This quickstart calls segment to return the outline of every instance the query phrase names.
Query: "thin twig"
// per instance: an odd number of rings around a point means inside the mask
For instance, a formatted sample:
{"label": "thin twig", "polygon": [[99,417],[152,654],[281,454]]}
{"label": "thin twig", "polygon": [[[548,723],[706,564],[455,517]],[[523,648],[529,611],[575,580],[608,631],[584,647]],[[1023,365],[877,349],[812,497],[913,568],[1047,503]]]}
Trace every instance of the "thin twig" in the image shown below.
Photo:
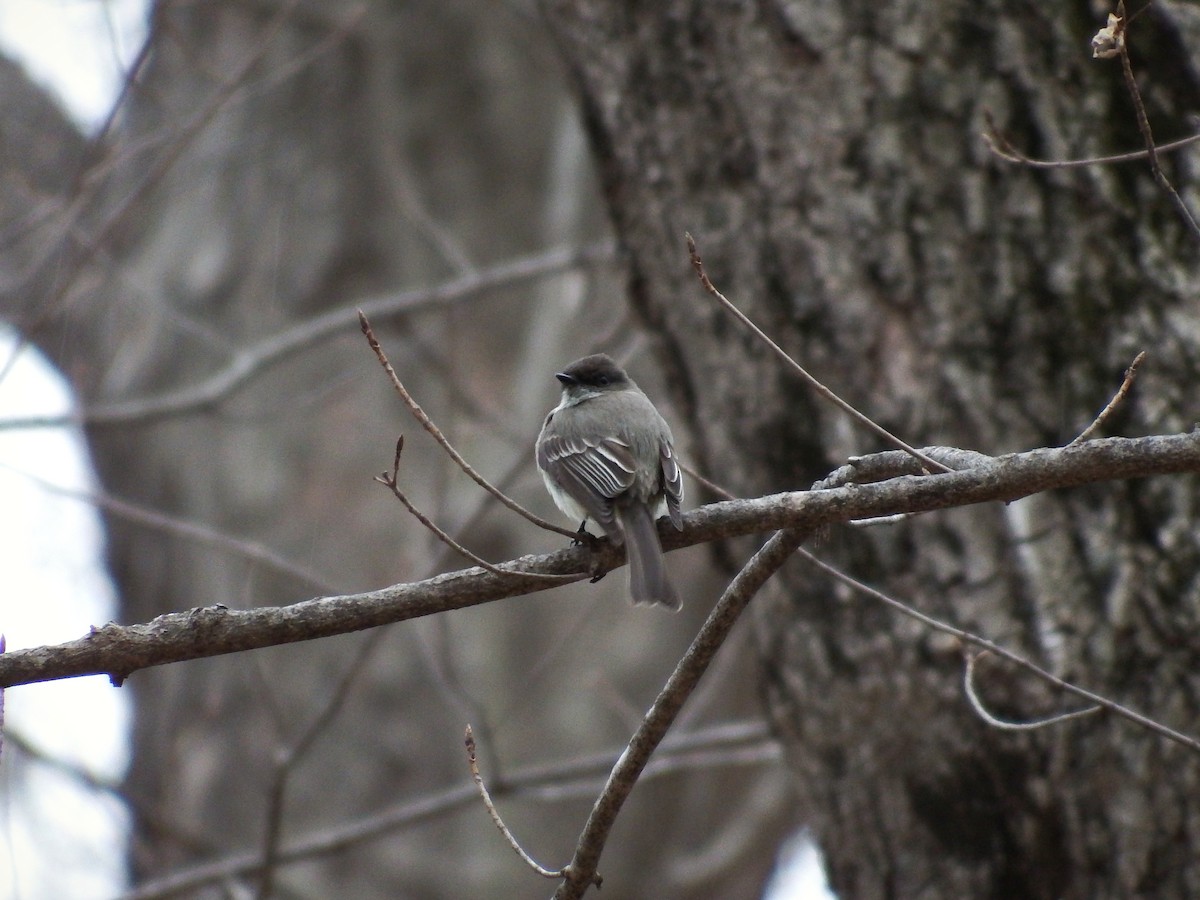
{"label": "thin twig", "polygon": [[476,268],[465,249],[452,231],[436,219],[421,200],[413,183],[416,179],[405,164],[401,154],[399,142],[386,142],[381,149],[384,163],[387,167],[385,182],[394,203],[413,226],[418,235],[423,236],[440,257],[449,265],[456,275],[463,276],[471,274]]}
{"label": "thin twig", "polygon": [[[1104,156],[1067,160],[1046,160],[1029,157],[1014,146],[995,124],[989,112],[985,112],[986,129],[981,135],[991,152],[1004,160],[1032,168],[1051,169],[1076,168],[1147,160],[1150,151],[1146,149]],[[1200,141],[1200,134],[1195,134],[1165,144],[1157,145],[1155,151],[1161,154],[1187,147]]]}
{"label": "thin twig", "polygon": [[1137,370],[1146,355],[1146,351],[1140,351],[1125,372],[1122,384],[1116,393],[1101,411],[1090,425],[1066,446],[1078,444],[1090,438],[1107,420],[1126,397],[1136,379]]}
{"label": "thin twig", "polygon": [[615,252],[612,242],[602,242],[579,248],[561,248],[509,260],[436,285],[374,296],[360,301],[357,306],[341,307],[308,318],[252,345],[235,351],[229,362],[218,371],[193,384],[141,398],[89,405],[80,412],[59,415],[0,419],[0,430],[51,428],[80,424],[96,427],[147,423],[212,407],[273,366],[344,331],[358,310],[377,318],[409,314],[456,303],[476,297],[483,292],[611,259]]}
{"label": "thin twig", "polygon": [[692,235],[688,232],[686,239],[691,261],[704,288],[762,341],[818,394],[850,416],[854,420],[890,444],[908,453],[920,462],[930,473],[945,473],[951,470],[923,454],[856,409],[813,376],[786,353],[783,349],[719,291],[707,276]]}
{"label": "thin twig", "polygon": [[965,659],[964,676],[964,691],[971,706],[978,716],[989,725],[1001,730],[1030,731],[1062,723],[1069,720],[1086,716],[1101,711],[1102,706],[1096,705],[1028,722],[1015,722],[998,718],[989,712],[978,695],[974,683],[976,662],[988,654],[986,650],[977,654],[968,652],[964,654]]}
{"label": "thin twig", "polygon": [[371,659],[375,648],[388,632],[381,629],[370,634],[359,645],[351,663],[343,674],[326,702],[291,746],[279,755],[272,784],[268,794],[267,814],[263,840],[262,861],[257,896],[264,899],[270,897],[273,891],[275,870],[279,867],[284,806],[288,784],[292,774],[307,755],[319,736],[325,731],[341,711],[361,673]]}
{"label": "thin twig", "polygon": [[[391,835],[397,831],[468,808],[479,801],[474,785],[456,785],[396,803],[373,814],[337,824],[293,839],[279,854],[280,864],[309,861]],[[725,766],[778,764],[783,753],[763,722],[736,722],[713,726],[667,740],[643,775],[643,781],[694,771],[710,771]],[[594,795],[621,748],[610,748],[579,758],[525,767],[513,773],[494,789],[495,795],[556,801]],[[155,900],[192,893],[205,886],[251,875],[262,863],[261,855],[253,851],[235,854],[178,870],[139,885],[121,896],[120,900]]]}
{"label": "thin twig", "polygon": [[414,417],[468,476],[507,507],[541,528],[555,532],[574,539],[578,539],[578,534],[542,519],[520,505],[494,486],[475,470],[450,443],[403,385],[382,349],[364,312],[360,308],[358,315],[361,328],[378,360],[388,376],[394,388]]}
{"label": "thin twig", "polygon": [[715,496],[724,500],[732,500],[737,499],[736,496],[719,485],[704,476],[696,469],[681,459],[679,459],[678,464],[681,469],[694,480],[710,491]]}
{"label": "thin twig", "polygon": [[81,491],[59,486],[29,473],[1,464],[0,468],[20,475],[47,492],[75,500],[101,510],[115,518],[130,522],[167,535],[175,536],[224,551],[252,563],[262,565],[322,591],[333,592],[339,589],[317,573],[282,556],[261,542],[237,537],[206,525],[133,503],[102,491]]}
{"label": "thin twig", "polygon": [[[513,849],[528,866],[543,878],[556,879],[563,877],[563,870],[550,870],[540,865],[524,850],[503,821],[490,796],[479,770],[476,753],[476,746],[471,726],[467,724],[465,731],[465,743],[471,775],[488,812],[497,827]],[[601,879],[597,875],[595,883],[598,887]]]}
{"label": "thin twig", "polygon": [[956,637],[961,641],[994,653],[1061,690],[1079,697],[1161,736],[1165,737],[1193,751],[1200,753],[1200,739],[1184,734],[1109,699],[1068,682],[1021,656],[988,639],[956,627],[927,615],[906,604],[855,579],[800,548],[797,552],[815,566],[844,584],[935,630]]}
{"label": "thin twig", "polygon": [[[118,233],[141,202],[165,177],[179,159],[231,100],[261,61],[300,4],[300,0],[288,0],[274,15],[254,44],[254,49],[217,89],[197,115],[189,121],[167,147],[164,154],[147,167],[140,180],[103,220],[93,235],[88,238],[76,237],[73,233],[85,210],[82,193],[71,203],[64,227],[65,238],[79,245],[79,255],[71,260],[57,286],[40,305],[41,311],[33,321],[23,325],[22,331],[28,335],[37,331],[52,314],[58,312],[80,274],[114,235]],[[51,244],[44,255],[47,260],[60,249]]]}
{"label": "thin twig", "polygon": [[571,581],[578,580],[578,576],[548,574],[500,568],[475,554],[457,541],[417,508],[408,498],[398,486],[398,471],[405,438],[401,434],[397,441],[392,472],[376,476],[374,480],[388,487],[414,517],[446,545],[467,559],[489,572],[506,577],[534,575],[539,578],[555,581]]}
{"label": "thin twig", "polygon": [[554,896],[556,900],[573,900],[580,897],[594,881],[599,859],[616,818],[649,761],[651,755],[659,745],[749,602],[772,575],[776,573],[810,532],[806,529],[790,529],[775,533],[732,580],[687,651],[676,667],[619,758],[595,804],[577,843],[572,861],[564,871],[564,879]]}
{"label": "thin twig", "polygon": [[1126,19],[1124,0],[1119,0],[1117,9],[1122,31],[1116,45],[1126,85],[1134,104],[1137,123],[1146,144],[1147,156],[1153,176],[1163,189],[1166,190],[1195,237],[1200,239],[1200,225],[1196,221],[1190,210],[1166,176],[1159,164],[1151,128],[1141,95],[1132,69],[1126,37],[1123,30]]}
{"label": "thin twig", "polygon": [[[77,760],[65,758],[40,746],[22,732],[11,727],[3,727],[3,697],[0,693],[0,752],[17,752],[28,759],[17,764],[35,764],[51,771],[61,778],[68,779],[79,789],[91,791],[122,807],[137,820],[156,833],[198,854],[216,853],[220,850],[208,835],[190,831],[172,819],[161,806],[124,789],[117,780],[98,775]],[[0,635],[0,653],[4,643]]]}

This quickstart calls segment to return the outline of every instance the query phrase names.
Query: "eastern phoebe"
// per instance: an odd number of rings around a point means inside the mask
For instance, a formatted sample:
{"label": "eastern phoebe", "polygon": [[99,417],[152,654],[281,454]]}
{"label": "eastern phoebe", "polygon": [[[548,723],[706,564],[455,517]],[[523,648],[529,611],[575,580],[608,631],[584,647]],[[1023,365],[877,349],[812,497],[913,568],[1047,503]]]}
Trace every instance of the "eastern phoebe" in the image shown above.
{"label": "eastern phoebe", "polygon": [[561,511],[584,525],[589,518],[599,524],[613,544],[626,546],[633,603],[660,604],[677,611],[682,603],[669,582],[655,521],[665,511],[676,529],[682,529],[680,506],[683,492],[681,474],[674,454],[671,430],[648,398],[608,355],[598,354],[579,359],[555,375],[562,385],[562,400],[547,417],[536,444],[536,460],[549,493]]}

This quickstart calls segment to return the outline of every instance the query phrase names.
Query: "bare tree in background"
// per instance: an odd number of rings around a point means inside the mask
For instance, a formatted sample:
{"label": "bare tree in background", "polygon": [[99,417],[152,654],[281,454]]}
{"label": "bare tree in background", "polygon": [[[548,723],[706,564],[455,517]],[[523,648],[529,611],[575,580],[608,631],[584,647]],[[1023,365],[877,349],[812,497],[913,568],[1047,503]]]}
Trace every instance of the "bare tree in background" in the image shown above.
{"label": "bare tree in background", "polygon": [[[546,0],[539,11],[479,4],[162,4],[118,114],[100,140],[82,140],[9,68],[3,75],[4,313],[73,380],[103,488],[116,497],[243,539],[237,553],[109,506],[110,559],[128,623],[191,607],[283,604],[316,593],[367,589],[456,565],[373,481],[405,421],[348,316],[331,325],[321,313],[392,302],[376,325],[402,378],[475,464],[547,514],[529,452],[561,363],[593,348],[630,352],[639,377],[659,361],[685,457],[741,497],[798,488],[880,443],[818,400],[696,286],[682,234],[696,234],[710,275],[792,355],[906,441],[998,453],[1068,443],[1094,418],[1139,350],[1148,350],[1140,381],[1105,427],[1129,435],[1187,430],[1196,418],[1196,240],[1145,162],[1053,170],[1011,164],[981,140],[989,118],[1026,154],[1066,160],[1137,148],[1143,139],[1119,62],[1091,59],[1088,43],[1107,9],[995,3],[654,3]],[[756,604],[757,679],[734,643],[683,727],[755,718],[763,695],[789,766],[720,766],[640,785],[603,857],[606,897],[757,896],[783,837],[798,824],[812,827],[840,896],[1086,896],[1197,893],[1197,755],[1113,718],[1091,717],[1033,731],[995,729],[962,700],[962,648],[794,562]],[[535,762],[568,761],[624,741],[722,587],[705,554],[690,550],[683,615],[673,620],[625,607],[618,579],[353,636],[150,670],[130,679],[139,705],[127,795],[138,821],[130,859],[135,878],[148,881],[204,860],[279,846],[465,781],[461,725],[473,721],[490,781]],[[1198,512],[1194,477],[1107,484],[829,533],[818,553],[935,616],[1013,647],[1045,668],[1186,731],[1197,719]],[[258,893],[376,896],[527,896],[546,887],[517,865],[477,807],[257,871]],[[1196,106],[1200,19],[1186,3],[1159,3],[1131,24],[1132,63],[1156,134],[1173,139]],[[412,437],[401,473],[418,503],[490,560],[548,546],[539,531],[492,511],[435,449]],[[595,790],[563,789],[505,813],[532,856],[567,860]],[[993,658],[974,664],[980,701],[1005,720],[1032,721],[1063,710],[1063,695]],[[1186,151],[1161,162],[1186,203],[1191,176]],[[712,566],[727,575],[748,555],[742,541],[718,545]],[[577,111],[598,176],[598,205],[579,137]],[[619,249],[606,255],[602,205]]]}
{"label": "bare tree in background", "polygon": [[[5,316],[65,371],[78,391],[100,484],[110,496],[270,549],[289,569],[109,509],[109,555],[126,623],[200,606],[279,605],[318,594],[368,589],[460,566],[372,478],[388,467],[397,433],[409,432],[402,479],[416,502],[476,551],[492,559],[566,546],[491,505],[413,425],[381,376],[352,314],[355,306],[394,299],[402,313],[372,318],[403,379],[476,465],[531,507],[554,514],[534,469],[531,444],[558,391],[553,373],[574,357],[600,348],[625,355],[644,381],[653,371],[624,302],[577,115],[553,48],[533,11],[485,4],[167,3],[156,4],[147,48],[112,125],[95,143],[81,137],[11,69],[4,74]],[[621,745],[706,610],[702,601],[678,618],[629,611],[619,578],[381,632],[157,670],[127,683],[137,702],[133,764],[125,785],[136,820],[130,862],[136,883],[268,846],[279,759],[290,757],[371,641],[370,655],[332,719],[291,768],[281,800],[281,846],[469,783],[461,738],[466,721],[476,727],[484,770],[494,782],[534,765],[578,762]],[[675,897],[755,894],[792,819],[777,765],[748,764],[650,783],[606,874],[632,896],[668,884]],[[474,799],[446,814],[277,872],[275,890],[362,896],[525,896],[546,886],[519,867]],[[533,854],[566,860],[604,768],[590,765],[547,798],[505,808]],[[760,718],[746,653],[739,654],[693,724]],[[476,283],[407,310],[404,292]],[[703,553],[695,553],[693,587],[705,583]],[[342,311],[330,331],[316,328],[324,311]],[[653,822],[654,845],[636,837]]]}

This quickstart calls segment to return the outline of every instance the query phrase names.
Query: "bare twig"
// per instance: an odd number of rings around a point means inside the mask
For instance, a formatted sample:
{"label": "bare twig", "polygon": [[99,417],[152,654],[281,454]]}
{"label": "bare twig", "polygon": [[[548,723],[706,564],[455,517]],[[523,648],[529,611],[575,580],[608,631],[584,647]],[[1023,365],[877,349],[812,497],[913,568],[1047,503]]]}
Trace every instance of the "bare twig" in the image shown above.
{"label": "bare twig", "polygon": [[[38,319],[23,326],[22,331],[29,334],[36,330],[44,319],[57,311],[64,298],[68,296],[79,275],[126,222],[141,202],[162,180],[186,150],[228,104],[266,54],[299,5],[299,0],[290,0],[279,8],[257,41],[254,49],[219,87],[198,114],[189,121],[167,147],[165,152],[148,167],[137,184],[105,218],[94,233],[86,239],[73,235],[85,207],[82,194],[71,203],[65,217],[63,234],[67,239],[79,244],[79,255],[70,261],[51,296],[40,304],[42,312]],[[59,250],[52,243],[47,250],[46,259]]]}
{"label": "bare twig", "polygon": [[490,483],[472,467],[450,443],[406,389],[388,360],[375,335],[366,314],[360,308],[358,315],[361,328],[378,360],[388,376],[394,388],[414,417],[468,476],[508,508],[539,527],[576,539],[577,533],[550,523],[530,512]]}
{"label": "bare twig", "polygon": [[1062,691],[1072,694],[1196,752],[1200,752],[1200,739],[1180,732],[1100,695],[1077,686],[1062,679],[1025,658],[985,638],[948,624],[925,614],[906,604],[857,580],[826,563],[801,548],[797,553],[815,566],[844,584],[881,602],[900,613],[916,620],[930,628],[955,637],[963,642],[989,651],[1027,671]]}
{"label": "bare twig", "polygon": [[571,862],[564,871],[564,879],[554,896],[556,900],[572,900],[581,896],[595,880],[599,859],[618,814],[652,756],[749,602],[767,581],[787,560],[810,531],[790,529],[775,533],[734,578],[671,675],[613,768],[580,836]]}
{"label": "bare twig", "polygon": [[[996,125],[989,112],[985,112],[986,129],[981,135],[991,152],[1004,160],[1032,168],[1051,169],[1076,168],[1147,160],[1149,153],[1147,149],[1105,156],[1068,160],[1046,160],[1031,158],[1016,148]],[[1158,154],[1170,152],[1192,145],[1200,140],[1200,134],[1196,134],[1154,147]]]}
{"label": "bare twig", "polygon": [[922,454],[848,403],[813,376],[788,355],[783,349],[719,291],[707,276],[693,237],[688,233],[686,239],[691,261],[704,288],[766,345],[795,373],[822,397],[840,409],[857,422],[890,444],[908,453],[920,462],[930,473],[949,472],[948,468]]}
{"label": "bare twig", "polygon": [[[643,781],[685,772],[720,768],[778,764],[782,751],[763,722],[736,722],[714,726],[668,739],[644,773]],[[459,785],[398,803],[375,814],[306,835],[287,844],[278,854],[280,864],[309,860],[344,850],[468,807],[479,801],[475,785]],[[514,772],[491,791],[495,796],[561,800],[594,795],[620,749],[614,748],[576,759],[527,767]],[[215,883],[252,874],[262,865],[262,857],[255,851],[218,859],[184,869],[145,883],[122,895],[121,900],[153,900],[184,894]]]}
{"label": "bare twig", "polygon": [[[192,830],[171,819],[162,808],[131,792],[124,790],[120,784],[111,779],[99,776],[78,761],[65,759],[46,750],[21,732],[3,725],[3,693],[0,691],[0,752],[19,752],[30,761],[53,771],[63,778],[70,779],[80,788],[95,792],[122,806],[140,822],[156,833],[195,853],[218,853],[218,848],[209,835]],[[3,652],[4,640],[0,635],[0,652]]]}
{"label": "bare twig", "polygon": [[301,583],[323,591],[336,591],[335,587],[320,575],[277,553],[263,543],[234,536],[215,528],[140,505],[100,491],[80,491],[59,486],[33,475],[8,466],[0,467],[21,475],[44,490],[55,495],[74,499],[102,510],[115,518],[134,523],[164,534],[175,536],[219,549],[252,563],[262,565],[292,578]]}
{"label": "bare twig", "polygon": [[476,268],[462,244],[452,232],[435,219],[421,200],[413,183],[415,179],[402,159],[399,142],[385,142],[381,150],[387,170],[385,181],[394,203],[414,227],[418,234],[426,238],[429,244],[457,275],[470,275]]}
{"label": "bare twig", "polygon": [[318,345],[346,329],[360,311],[379,320],[461,302],[493,289],[611,259],[615,251],[610,241],[579,248],[562,248],[518,258],[432,286],[367,298],[354,306],[334,309],[312,317],[237,352],[224,368],[196,383],[147,397],[94,405],[72,414],[0,420],[0,430],[62,427],[78,423],[96,427],[144,423],[211,408],[273,366],[302,351]]}
{"label": "bare twig", "polygon": [[[390,474],[386,473],[376,476],[374,480],[388,487],[414,517],[448,547],[487,571],[501,576],[516,575],[535,575],[540,578],[558,582],[578,580],[576,576],[563,576],[521,571],[504,570],[478,556],[457,541],[417,508],[398,486],[398,471],[404,444],[404,436],[400,435],[396,444],[393,468]],[[436,428],[430,420],[429,426]],[[385,363],[385,367],[390,370],[390,366]],[[373,342],[372,347],[378,347]]]}
{"label": "bare twig", "polygon": [[680,459],[678,463],[680,467],[687,475],[707,489],[715,496],[725,500],[732,500],[736,499],[735,495],[719,485],[704,476],[692,466]]}
{"label": "bare twig", "polygon": [[[161,19],[156,16],[149,16],[146,33],[136,55],[124,72],[120,89],[109,108],[101,125],[88,139],[84,152],[81,157],[81,165],[73,180],[71,192],[77,194],[81,192],[92,161],[102,154],[120,112],[127,108],[135,86],[144,73],[144,69],[152,54],[153,47],[157,45],[158,35]],[[114,47],[118,45],[114,34],[112,42]]]}
{"label": "bare twig", "polygon": [[[563,874],[562,870],[550,870],[540,865],[524,850],[503,821],[493,802],[480,773],[477,760],[475,739],[469,723],[465,730],[465,743],[471,775],[486,808],[494,823],[517,854],[529,867],[542,877],[553,879],[561,878]],[[596,875],[595,883],[599,886],[601,879]]]}
{"label": "bare twig", "polygon": [[1068,446],[1080,443],[1090,438],[1095,432],[1099,430],[1125,398],[1135,382],[1138,368],[1146,356],[1146,351],[1140,351],[1125,372],[1123,381],[1116,393],[1087,428],[1076,437]]}
{"label": "bare twig", "polygon": [[1115,48],[1121,62],[1125,83],[1134,105],[1137,123],[1146,145],[1147,155],[1153,176],[1159,184],[1169,195],[1179,211],[1181,216],[1196,238],[1200,239],[1200,225],[1196,221],[1190,210],[1164,173],[1159,163],[1152,133],[1145,107],[1132,69],[1125,32],[1125,25],[1127,21],[1124,0],[1119,0],[1117,7],[1117,16],[1119,21],[1115,29],[1117,33]]}
{"label": "bare twig", "polygon": [[1164,173],[1158,159],[1159,153],[1178,149],[1200,140],[1200,135],[1193,135],[1158,147],[1155,143],[1144,103],[1132,69],[1127,40],[1127,27],[1132,18],[1127,17],[1124,0],[1119,0],[1116,14],[1109,14],[1107,24],[1092,40],[1093,57],[1106,59],[1119,56],[1126,87],[1134,106],[1136,120],[1146,148],[1137,152],[1078,160],[1062,161],[1035,160],[1018,151],[996,127],[990,115],[985,113],[987,127],[982,137],[995,155],[1014,163],[1037,168],[1064,168],[1123,162],[1148,159],[1154,179],[1168,194],[1194,237],[1200,238],[1200,227],[1191,211]]}
{"label": "bare twig", "polygon": [[979,697],[974,684],[975,669],[977,661],[987,655],[988,651],[977,653],[964,652],[965,661],[964,672],[964,691],[972,708],[981,719],[989,725],[1001,730],[1030,731],[1062,723],[1069,720],[1086,716],[1101,711],[1102,707],[1096,705],[1028,722],[1016,722],[1000,719],[989,712]]}
{"label": "bare twig", "polygon": [[293,743],[279,755],[271,787],[268,793],[267,815],[263,841],[262,859],[257,896],[265,899],[273,893],[274,876],[280,862],[280,843],[287,786],[291,776],[320,736],[339,714],[360,675],[372,657],[375,648],[386,634],[385,630],[376,630],[363,640],[348,667],[323,706]]}

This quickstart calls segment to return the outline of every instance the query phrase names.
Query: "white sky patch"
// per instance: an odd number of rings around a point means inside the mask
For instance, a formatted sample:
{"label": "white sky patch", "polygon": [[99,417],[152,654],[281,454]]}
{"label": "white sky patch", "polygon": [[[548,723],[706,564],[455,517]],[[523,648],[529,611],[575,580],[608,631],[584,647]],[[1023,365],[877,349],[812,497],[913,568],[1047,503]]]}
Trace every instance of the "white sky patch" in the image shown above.
{"label": "white sky patch", "polygon": [[87,129],[96,128],[103,122],[120,90],[126,70],[136,56],[145,38],[148,0],[0,0],[0,52],[22,63],[32,79],[53,93],[72,117]]}
{"label": "white sky patch", "polygon": [[830,890],[825,875],[821,853],[807,832],[802,830],[796,833],[784,843],[780,850],[776,869],[764,893],[764,900],[837,900],[836,895]]}
{"label": "white sky patch", "polygon": [[[78,500],[60,496],[33,481],[29,475],[74,490],[88,490],[92,481],[81,438],[73,429],[0,431],[0,572],[4,572],[4,589],[0,593],[0,626],[9,650],[78,638],[114,616],[114,591],[101,564],[103,532],[96,512]],[[118,802],[83,785],[80,779],[27,757],[8,744],[0,757],[0,874],[0,896],[98,898],[115,894],[124,883],[124,851],[127,817]],[[10,688],[4,695],[4,728],[7,735],[18,735],[47,756],[111,782],[119,780],[127,763],[128,701],[102,676]],[[18,348],[13,332],[0,330],[0,418],[67,412],[71,398],[64,380],[30,347]]]}
{"label": "white sky patch", "polygon": [[[0,598],[0,626],[9,650],[75,638],[114,616],[114,592],[101,563],[103,535],[97,515],[84,504],[46,490],[28,476],[82,491],[93,482],[82,440],[73,430],[0,431],[0,569],[5,575]],[[84,786],[82,780],[17,752],[10,743],[0,756],[0,895],[29,900],[69,897],[78,900],[109,897],[122,889],[128,816],[117,800]],[[149,0],[0,0],[0,52],[20,63],[33,80],[49,90],[84,130],[94,130],[104,121],[121,88],[125,69],[138,53],[145,36]],[[119,780],[127,764],[128,699],[101,676],[11,689],[4,694],[5,733],[22,737],[45,756],[111,783]],[[32,347],[17,348],[16,336],[0,324],[0,418],[66,412],[72,399],[65,383]]]}

